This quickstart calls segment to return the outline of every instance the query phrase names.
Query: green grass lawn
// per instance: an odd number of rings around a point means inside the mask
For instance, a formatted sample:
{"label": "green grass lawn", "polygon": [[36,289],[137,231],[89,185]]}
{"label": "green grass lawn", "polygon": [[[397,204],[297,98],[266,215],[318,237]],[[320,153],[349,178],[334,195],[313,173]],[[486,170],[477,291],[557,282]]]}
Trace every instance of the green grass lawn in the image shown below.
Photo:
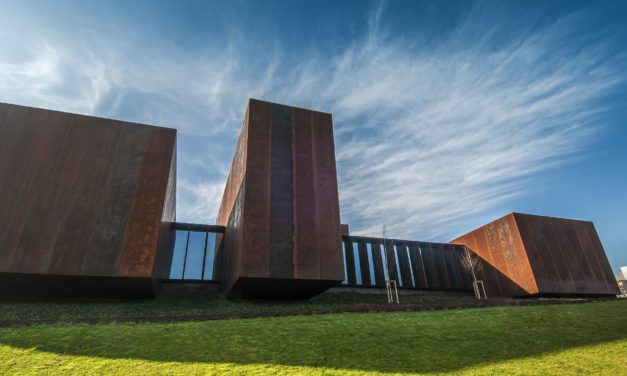
{"label": "green grass lawn", "polygon": [[627,300],[585,304],[508,307],[420,312],[343,314],[171,323],[106,324],[90,325],[43,325],[31,327],[0,328],[0,374],[57,374],[61,373],[133,375],[138,374],[190,375],[205,374],[336,374],[439,373],[450,372],[462,374],[603,374],[612,375],[627,374]]}
{"label": "green grass lawn", "polygon": [[[78,299],[65,301],[36,299],[28,300],[9,300],[0,298],[0,321],[9,320],[38,319],[53,319],[57,320],[83,318],[100,318],[141,317],[243,313],[294,313],[362,306],[387,306],[387,298],[385,294],[342,293],[324,293],[310,300],[289,302],[239,301],[228,300],[217,291],[182,292],[170,291],[158,295],[156,299],[136,300],[109,300],[87,301]],[[468,294],[423,295],[419,294],[400,296],[401,303],[418,305],[439,302],[466,302],[472,304],[477,302],[469,292]]]}

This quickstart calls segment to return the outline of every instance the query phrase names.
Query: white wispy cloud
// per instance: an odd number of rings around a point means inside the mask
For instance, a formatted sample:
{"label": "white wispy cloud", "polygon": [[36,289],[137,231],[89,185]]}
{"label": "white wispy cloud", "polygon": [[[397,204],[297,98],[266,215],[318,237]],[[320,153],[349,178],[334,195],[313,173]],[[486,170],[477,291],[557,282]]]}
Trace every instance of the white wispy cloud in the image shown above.
{"label": "white wispy cloud", "polygon": [[185,178],[179,178],[177,182],[177,190],[178,196],[184,198],[179,202],[177,202],[177,213],[186,213],[183,218],[177,218],[178,221],[182,221],[191,220],[196,222],[207,223],[206,217],[215,216],[218,210],[224,187],[224,183],[215,181],[192,182]]}
{"label": "white wispy cloud", "polygon": [[[608,55],[611,46],[599,40],[584,43],[577,40],[577,29],[583,15],[572,14],[542,28],[520,35],[509,43],[496,48],[489,48],[490,39],[469,40],[458,32],[432,50],[409,49],[405,41],[390,40],[385,34],[377,35],[380,7],[371,22],[371,31],[363,43],[354,45],[330,63],[322,62],[308,73],[318,71],[299,89],[300,93],[318,93],[319,97],[312,101],[334,112],[339,138],[337,148],[340,177],[343,221],[352,222],[354,233],[376,235],[380,233],[382,224],[386,222],[393,237],[446,240],[468,228],[469,219],[496,208],[506,208],[507,201],[533,190],[537,174],[564,165],[590,146],[603,125],[596,121],[605,108],[599,100],[623,81],[624,56]],[[493,25],[484,34],[494,33],[501,25]]]}
{"label": "white wispy cloud", "polygon": [[597,119],[605,111],[601,99],[624,80],[625,56],[607,53],[609,46],[604,42],[576,37],[582,14],[570,14],[540,28],[521,31],[507,43],[494,43],[494,37],[507,22],[485,25],[472,19],[482,12],[475,8],[451,35],[424,49],[408,38],[392,38],[385,28],[385,6],[374,8],[365,35],[332,56],[314,51],[294,58],[281,48],[280,38],[275,39],[270,53],[259,55],[251,52],[250,42],[235,35],[222,44],[191,53],[163,43],[157,48],[140,48],[131,31],[126,31],[123,46],[114,38],[78,37],[61,41],[41,35],[23,44],[19,57],[0,57],[0,100],[176,127],[179,131],[178,219],[210,224],[215,217],[248,97],[255,97],[334,113],[343,222],[350,222],[352,233],[378,235],[382,224],[387,223],[391,236],[430,240],[445,240],[467,229],[469,219],[506,206],[509,201],[534,189],[538,173],[562,166],[591,145],[602,126]]}

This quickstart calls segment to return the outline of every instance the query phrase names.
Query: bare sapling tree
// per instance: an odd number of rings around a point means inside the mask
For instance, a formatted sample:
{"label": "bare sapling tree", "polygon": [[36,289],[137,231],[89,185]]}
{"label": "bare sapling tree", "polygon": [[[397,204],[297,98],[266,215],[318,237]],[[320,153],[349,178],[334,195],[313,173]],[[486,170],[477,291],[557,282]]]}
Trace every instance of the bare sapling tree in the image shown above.
{"label": "bare sapling tree", "polygon": [[388,303],[394,303],[394,295],[396,298],[396,303],[399,304],[399,300],[396,280],[391,280],[389,274],[390,268],[388,254],[388,242],[387,235],[386,226],[387,225],[383,224],[382,233],[384,249],[383,255],[384,259],[384,272],[385,278],[386,288],[388,299]]}
{"label": "bare sapling tree", "polygon": [[[477,280],[477,275],[483,268],[480,258],[471,251],[465,246],[463,251],[460,256],[460,261],[463,268],[468,271],[472,275],[473,281],[473,288],[477,299],[481,299],[481,292],[483,292],[483,297],[487,298],[483,284],[483,281]],[[479,286],[481,286],[481,290],[480,290]]]}

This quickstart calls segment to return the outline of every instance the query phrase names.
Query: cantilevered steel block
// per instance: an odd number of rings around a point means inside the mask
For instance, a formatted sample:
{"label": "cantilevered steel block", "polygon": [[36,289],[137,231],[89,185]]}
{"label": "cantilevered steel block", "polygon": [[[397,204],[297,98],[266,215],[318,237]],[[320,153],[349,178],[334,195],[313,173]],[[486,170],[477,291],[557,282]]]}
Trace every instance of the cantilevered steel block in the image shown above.
{"label": "cantilevered steel block", "polygon": [[516,213],[512,213],[452,241],[450,243],[465,245],[483,260],[484,269],[482,273],[488,297],[541,296],[579,295],[584,296],[604,295],[609,296],[618,294],[617,285],[613,278],[611,269],[599,238],[592,222]]}
{"label": "cantilevered steel block", "polygon": [[167,250],[170,224],[175,217],[176,130],[21,106],[0,104],[0,295],[24,295],[153,296],[159,274],[158,243]]}
{"label": "cantilevered steel block", "polygon": [[344,278],[340,228],[339,202],[331,114],[250,99],[217,219],[217,224],[226,226],[223,249],[222,287],[229,297],[287,299],[310,298],[341,282]]}

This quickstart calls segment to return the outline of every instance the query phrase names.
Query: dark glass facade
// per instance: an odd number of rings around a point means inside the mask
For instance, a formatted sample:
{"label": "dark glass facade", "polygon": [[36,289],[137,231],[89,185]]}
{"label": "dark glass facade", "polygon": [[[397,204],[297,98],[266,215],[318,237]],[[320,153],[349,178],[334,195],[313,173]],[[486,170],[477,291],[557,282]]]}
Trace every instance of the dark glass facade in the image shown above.
{"label": "dark glass facade", "polygon": [[460,256],[464,248],[457,245],[390,239],[373,238],[356,236],[343,236],[343,249],[345,264],[345,277],[343,285],[357,287],[385,287],[385,281],[389,279],[396,280],[399,288],[408,289],[466,290],[472,289],[472,281],[468,272],[461,266]]}
{"label": "dark glass facade", "polygon": [[219,276],[218,263],[216,263],[219,248],[216,248],[216,244],[222,236],[224,229],[220,226],[213,226],[177,223],[173,223],[172,256],[170,266],[162,276],[164,280],[197,281],[220,281]]}
{"label": "dark glass facade", "polygon": [[[457,245],[390,239],[373,238],[356,236],[343,236],[342,253],[344,261],[344,279],[340,285],[351,287],[383,288],[387,279],[396,280],[400,289],[471,290],[472,286],[471,278],[461,265],[459,257],[464,248]],[[195,224],[173,223],[173,234],[171,263],[163,275],[163,279],[169,281],[212,282],[220,282],[221,266],[220,254],[222,237],[225,227]]]}

